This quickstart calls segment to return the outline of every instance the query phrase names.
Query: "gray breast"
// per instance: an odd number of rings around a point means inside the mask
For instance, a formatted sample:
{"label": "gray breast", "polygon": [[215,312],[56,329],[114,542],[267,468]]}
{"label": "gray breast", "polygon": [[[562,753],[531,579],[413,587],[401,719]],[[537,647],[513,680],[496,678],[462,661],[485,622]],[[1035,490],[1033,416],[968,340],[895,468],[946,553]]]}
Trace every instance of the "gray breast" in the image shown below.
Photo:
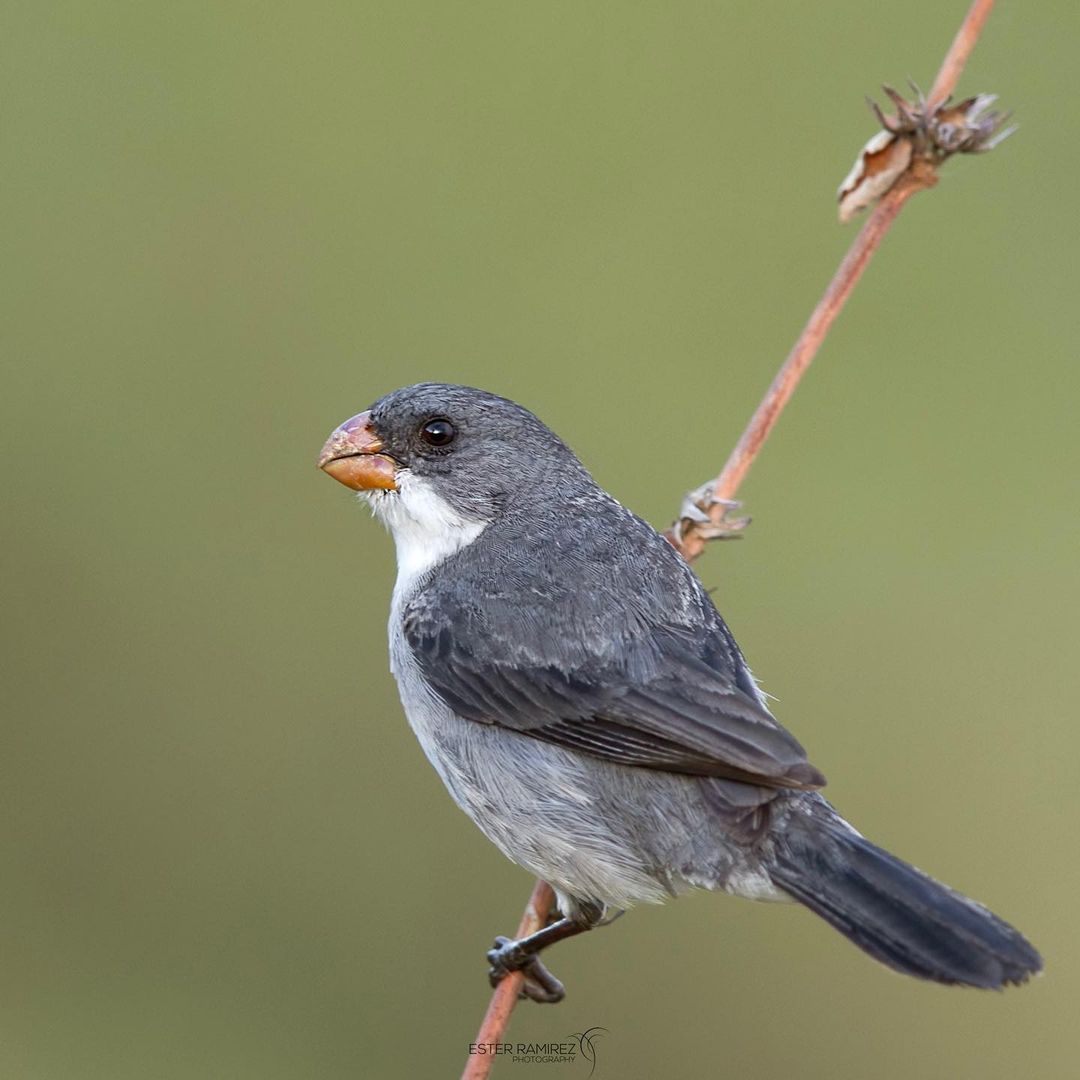
{"label": "gray breast", "polygon": [[698,779],[658,771],[629,768],[585,755],[497,726],[460,718],[430,690],[404,634],[403,610],[423,581],[394,594],[389,629],[391,666],[407,718],[426,755],[457,804],[510,859],[553,884],[563,901],[573,907],[573,897],[622,908],[641,902],[658,902],[693,885],[722,889],[759,876],[747,852],[710,827],[710,812]]}

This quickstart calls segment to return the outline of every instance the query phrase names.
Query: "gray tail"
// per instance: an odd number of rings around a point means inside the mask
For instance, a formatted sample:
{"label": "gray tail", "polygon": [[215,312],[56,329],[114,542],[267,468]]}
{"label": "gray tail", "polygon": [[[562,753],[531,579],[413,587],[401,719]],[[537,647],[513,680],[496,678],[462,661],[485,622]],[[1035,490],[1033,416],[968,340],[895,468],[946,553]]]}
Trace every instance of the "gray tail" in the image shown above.
{"label": "gray tail", "polygon": [[978,903],[941,884],[858,835],[841,821],[794,814],[776,840],[776,860],[769,871],[774,883],[816,913],[874,958],[901,973],[946,984],[990,988],[1022,983],[1043,967],[1039,954],[1019,932]]}

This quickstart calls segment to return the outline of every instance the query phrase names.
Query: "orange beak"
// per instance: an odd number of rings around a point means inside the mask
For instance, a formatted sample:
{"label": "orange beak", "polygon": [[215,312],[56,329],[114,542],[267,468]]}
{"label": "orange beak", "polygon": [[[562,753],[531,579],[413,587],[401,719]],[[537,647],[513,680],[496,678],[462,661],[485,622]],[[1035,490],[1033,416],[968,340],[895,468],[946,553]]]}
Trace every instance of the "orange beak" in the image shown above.
{"label": "orange beak", "polygon": [[397,490],[395,478],[396,464],[392,458],[381,453],[384,445],[371,428],[371,412],[364,412],[349,419],[333,431],[323,448],[318,461],[319,467],[336,480],[353,490]]}

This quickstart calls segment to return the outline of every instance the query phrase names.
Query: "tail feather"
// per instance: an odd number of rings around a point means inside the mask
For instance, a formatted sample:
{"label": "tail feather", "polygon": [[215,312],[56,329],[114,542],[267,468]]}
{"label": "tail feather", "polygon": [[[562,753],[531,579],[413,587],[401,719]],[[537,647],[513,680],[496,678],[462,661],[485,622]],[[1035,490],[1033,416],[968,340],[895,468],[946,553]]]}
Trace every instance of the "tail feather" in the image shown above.
{"label": "tail feather", "polygon": [[1043,967],[1039,954],[1018,931],[976,902],[951,889],[861,837],[840,820],[824,821],[815,815],[805,819],[793,818],[777,841],[775,860],[769,871],[774,883],[816,913],[873,957],[900,972],[936,982],[990,988],[1022,983]]}

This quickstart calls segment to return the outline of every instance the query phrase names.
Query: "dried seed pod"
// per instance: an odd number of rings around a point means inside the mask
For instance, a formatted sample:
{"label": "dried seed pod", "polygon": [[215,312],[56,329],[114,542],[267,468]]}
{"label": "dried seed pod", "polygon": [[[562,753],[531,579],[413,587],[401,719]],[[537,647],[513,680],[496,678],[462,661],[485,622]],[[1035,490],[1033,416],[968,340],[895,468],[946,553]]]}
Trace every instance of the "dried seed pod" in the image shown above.
{"label": "dried seed pod", "polygon": [[844,223],[885,194],[911,166],[914,158],[933,169],[954,153],[976,153],[991,150],[1014,131],[1015,127],[1003,127],[1010,114],[988,111],[997,99],[994,94],[980,94],[955,104],[947,100],[931,108],[920,90],[912,83],[913,100],[908,100],[892,87],[884,86],[883,91],[895,108],[895,115],[885,114],[873,100],[868,102],[882,129],[864,147],[838,192],[840,221]]}
{"label": "dried seed pod", "polygon": [[838,212],[840,223],[847,223],[858,212],[869,206],[884,194],[907,169],[911,161],[913,146],[911,137],[883,129],[875,134],[861,150],[852,168],[838,189]]}

